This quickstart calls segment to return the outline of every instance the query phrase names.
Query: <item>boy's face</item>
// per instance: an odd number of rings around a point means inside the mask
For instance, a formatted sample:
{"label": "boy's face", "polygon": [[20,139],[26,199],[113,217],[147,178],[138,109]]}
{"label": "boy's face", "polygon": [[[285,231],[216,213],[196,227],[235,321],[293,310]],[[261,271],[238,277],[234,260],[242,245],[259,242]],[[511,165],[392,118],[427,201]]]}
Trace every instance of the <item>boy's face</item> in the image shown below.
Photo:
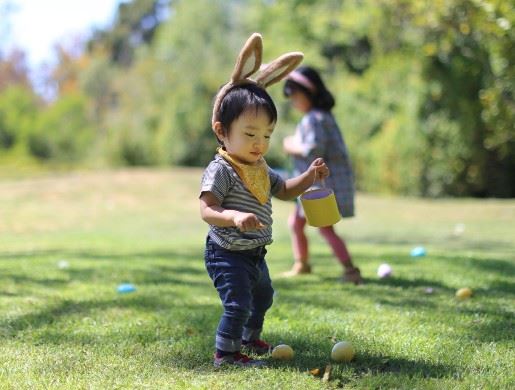
{"label": "boy's face", "polygon": [[227,136],[224,136],[220,123],[216,129],[217,136],[223,143],[225,148],[229,155],[240,162],[252,165],[257,163],[267,152],[269,147],[270,138],[276,123],[270,123],[270,119],[267,113],[262,109],[257,110],[253,108],[245,111],[235,120],[231,124]]}

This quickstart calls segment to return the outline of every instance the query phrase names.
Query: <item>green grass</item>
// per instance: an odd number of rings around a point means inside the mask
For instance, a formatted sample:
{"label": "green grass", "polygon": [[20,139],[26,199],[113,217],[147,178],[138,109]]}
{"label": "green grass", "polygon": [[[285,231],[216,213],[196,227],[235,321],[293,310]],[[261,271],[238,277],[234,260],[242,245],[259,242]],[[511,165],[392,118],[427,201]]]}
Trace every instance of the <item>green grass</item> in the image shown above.
{"label": "green grass", "polygon": [[[273,343],[285,342],[293,347],[297,356],[290,362],[271,361],[267,369],[213,369],[212,364],[214,333],[222,308],[203,266],[203,243],[207,227],[199,218],[197,194],[201,170],[186,170],[86,172],[0,181],[0,388],[25,389],[166,389],[322,389],[326,388],[393,389],[506,389],[515,387],[514,311],[515,307],[515,200],[423,200],[358,194],[357,203],[358,217],[338,223],[337,228],[347,239],[349,247],[367,282],[364,286],[341,285],[336,281],[342,271],[313,228],[309,230],[315,274],[292,279],[280,278],[280,274],[292,265],[286,218],[293,204],[274,201],[274,243],[270,248],[268,258],[276,292],[274,304],[267,316],[263,337]],[[333,365],[329,382],[307,372],[330,364],[329,354],[335,340],[350,340],[358,350],[354,362]],[[382,281],[376,277],[377,266],[385,261],[393,267],[394,277]],[[456,301],[455,290],[466,285],[474,289],[474,297],[465,301]],[[408,255],[415,245],[425,245],[428,256],[414,260]],[[129,294],[117,294],[118,284],[132,282],[138,290]],[[457,223],[465,224],[465,232],[458,237],[452,233]],[[67,261],[69,268],[59,268],[60,261]],[[424,292],[429,286],[435,290],[431,295]]]}

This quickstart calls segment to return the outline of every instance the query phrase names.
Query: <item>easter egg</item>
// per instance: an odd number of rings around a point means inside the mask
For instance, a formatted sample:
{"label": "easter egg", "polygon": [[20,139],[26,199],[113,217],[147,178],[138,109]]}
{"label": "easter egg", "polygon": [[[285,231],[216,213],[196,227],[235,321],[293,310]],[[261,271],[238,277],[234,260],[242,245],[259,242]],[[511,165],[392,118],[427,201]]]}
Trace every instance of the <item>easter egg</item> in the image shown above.
{"label": "easter egg", "polygon": [[463,300],[467,299],[471,297],[473,293],[471,289],[467,287],[465,287],[457,290],[455,295],[458,299]]}
{"label": "easter egg", "polygon": [[129,293],[136,291],[136,289],[134,285],[127,283],[125,284],[120,284],[117,288],[117,292],[122,294]]}
{"label": "easter egg", "polygon": [[342,341],[335,344],[332,349],[331,353],[331,357],[334,361],[339,362],[350,362],[354,357],[355,353],[355,349],[351,343],[346,341]]}
{"label": "easter egg", "polygon": [[410,253],[411,257],[422,257],[426,255],[426,251],[424,247],[420,246],[416,246],[418,247],[413,248]]}
{"label": "easter egg", "polygon": [[273,349],[271,354],[272,358],[280,360],[290,360],[294,357],[294,352],[292,348],[288,345],[284,344],[279,344],[281,345],[278,345],[274,348]]}
{"label": "easter egg", "polygon": [[392,273],[392,269],[390,265],[386,263],[383,263],[378,267],[377,274],[379,278],[385,278],[390,277]]}

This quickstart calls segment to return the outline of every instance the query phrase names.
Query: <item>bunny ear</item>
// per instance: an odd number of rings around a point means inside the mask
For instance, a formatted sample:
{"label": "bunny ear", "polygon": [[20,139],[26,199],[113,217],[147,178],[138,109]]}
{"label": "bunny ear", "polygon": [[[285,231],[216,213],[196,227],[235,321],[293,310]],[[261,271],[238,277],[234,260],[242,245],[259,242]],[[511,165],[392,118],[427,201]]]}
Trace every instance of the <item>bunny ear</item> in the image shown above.
{"label": "bunny ear", "polygon": [[262,60],[262,36],[258,33],[254,33],[249,38],[241,50],[237,59],[230,81],[222,87],[216,95],[213,107],[212,120],[212,125],[213,129],[218,119],[219,111],[222,101],[227,93],[234,87],[241,84],[256,84],[263,88],[279,81],[294,69],[303,60],[303,54],[300,52],[293,52],[285,54],[278,58],[270,64],[264,66],[256,81],[251,80],[249,77],[260,69]]}
{"label": "bunny ear", "polygon": [[262,59],[262,36],[258,33],[253,33],[247,40],[240,52],[237,59],[230,81],[222,87],[216,95],[213,107],[212,122],[212,126],[218,119],[218,113],[221,103],[227,92],[237,84],[243,82],[260,68]]}
{"label": "bunny ear", "polygon": [[300,52],[291,52],[283,55],[278,58],[271,63],[264,67],[264,68],[260,74],[256,79],[256,82],[260,85],[265,88],[281,80],[282,79],[293,70],[295,69],[302,60],[304,55]]}
{"label": "bunny ear", "polygon": [[260,68],[262,59],[262,36],[258,33],[254,33],[249,38],[241,50],[234,68],[231,78],[231,84],[245,79],[254,73]]}

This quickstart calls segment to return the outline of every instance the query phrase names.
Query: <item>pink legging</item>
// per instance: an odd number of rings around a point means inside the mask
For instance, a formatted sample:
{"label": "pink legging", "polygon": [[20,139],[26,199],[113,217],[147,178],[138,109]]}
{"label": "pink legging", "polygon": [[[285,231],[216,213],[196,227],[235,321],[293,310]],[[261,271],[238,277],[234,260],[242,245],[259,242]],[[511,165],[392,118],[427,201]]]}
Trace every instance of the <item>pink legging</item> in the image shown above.
{"label": "pink legging", "polygon": [[[290,216],[288,222],[289,227],[292,233],[292,245],[295,261],[302,263],[308,263],[309,258],[308,245],[308,241],[304,231],[306,223],[306,218],[299,214],[297,207],[294,212]],[[343,266],[347,266],[351,265],[351,258],[343,239],[338,236],[334,230],[333,226],[324,227],[318,228],[321,235],[331,247],[334,254]]]}

